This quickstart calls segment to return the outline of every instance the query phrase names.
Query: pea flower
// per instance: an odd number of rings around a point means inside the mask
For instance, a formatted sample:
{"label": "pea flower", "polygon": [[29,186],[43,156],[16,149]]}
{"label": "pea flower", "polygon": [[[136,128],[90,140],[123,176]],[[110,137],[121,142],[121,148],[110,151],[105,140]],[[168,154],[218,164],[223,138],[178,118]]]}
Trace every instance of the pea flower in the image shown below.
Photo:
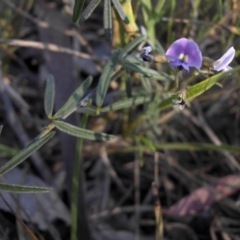
{"label": "pea flower", "polygon": [[180,110],[183,110],[184,109],[186,105],[186,101],[185,100],[187,99],[188,87],[186,82],[182,82],[180,86],[179,91],[177,93],[177,99],[173,99],[172,102],[173,105],[178,105]]}
{"label": "pea flower", "polygon": [[235,51],[234,47],[231,47],[221,58],[214,62],[213,63],[213,70],[218,71],[227,71],[233,68],[227,65],[229,65],[233,59],[235,55]]}
{"label": "pea flower", "polygon": [[201,67],[202,63],[202,55],[200,50],[197,44],[193,41],[189,40],[185,38],[180,38],[182,39],[177,40],[171,44],[169,48],[166,53],[166,58],[170,61],[170,65],[174,67],[178,67],[179,69],[180,70],[184,69],[188,71],[190,66],[198,69]]}
{"label": "pea flower", "polygon": [[181,98],[177,98],[179,99],[173,99],[172,101],[173,105],[178,105],[180,110],[183,110],[185,108],[186,104],[185,100]]}
{"label": "pea flower", "polygon": [[142,60],[148,62],[152,61],[153,57],[150,55],[148,54],[152,51],[152,47],[150,46],[146,46],[148,47],[144,47],[142,50],[141,55],[140,53],[140,58],[144,59]]}

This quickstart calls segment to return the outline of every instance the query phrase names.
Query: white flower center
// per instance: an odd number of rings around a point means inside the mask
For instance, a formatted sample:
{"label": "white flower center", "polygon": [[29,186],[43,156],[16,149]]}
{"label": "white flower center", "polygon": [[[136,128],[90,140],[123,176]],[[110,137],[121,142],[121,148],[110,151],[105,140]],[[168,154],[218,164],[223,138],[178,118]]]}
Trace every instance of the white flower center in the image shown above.
{"label": "white flower center", "polygon": [[188,56],[183,54],[182,52],[179,56],[179,60],[181,60],[183,62],[187,63],[188,61]]}

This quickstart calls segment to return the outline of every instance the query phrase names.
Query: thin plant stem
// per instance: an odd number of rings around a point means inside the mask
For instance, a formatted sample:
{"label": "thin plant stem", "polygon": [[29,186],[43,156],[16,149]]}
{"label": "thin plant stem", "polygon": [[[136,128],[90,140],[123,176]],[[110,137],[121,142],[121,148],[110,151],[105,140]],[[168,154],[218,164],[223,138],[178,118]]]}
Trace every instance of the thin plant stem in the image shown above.
{"label": "thin plant stem", "polygon": [[179,88],[179,71],[176,71],[175,77],[176,89],[177,91]]}
{"label": "thin plant stem", "polygon": [[[80,167],[82,158],[82,156],[83,138],[78,138],[77,143],[76,152],[76,156],[74,164],[73,176],[72,183],[72,189],[71,208],[71,218],[72,222],[71,233],[71,240],[77,240],[78,218],[78,196],[79,180],[79,176],[81,171]],[[81,126],[81,128],[86,128],[88,116],[89,115],[85,114],[82,119]]]}

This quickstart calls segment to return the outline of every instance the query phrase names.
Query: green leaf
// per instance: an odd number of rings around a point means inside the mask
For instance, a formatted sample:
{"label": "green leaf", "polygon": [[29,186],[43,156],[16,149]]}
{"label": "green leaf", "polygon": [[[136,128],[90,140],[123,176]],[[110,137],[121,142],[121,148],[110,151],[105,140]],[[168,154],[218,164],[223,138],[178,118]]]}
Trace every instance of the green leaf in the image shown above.
{"label": "green leaf", "polygon": [[112,38],[112,31],[113,33],[112,26],[112,19],[111,4],[111,0],[104,0],[104,23],[105,35],[108,42],[111,42]]}
{"label": "green leaf", "polygon": [[143,61],[139,56],[135,56],[133,57],[129,57],[123,62],[129,62],[136,65],[142,65]]}
{"label": "green leaf", "polygon": [[113,74],[115,66],[117,65],[119,58],[120,51],[115,51],[111,58],[105,66],[102,73],[100,78],[99,81],[96,92],[96,105],[100,108],[104,100],[107,90],[108,89],[112,74]]}
{"label": "green leaf", "polygon": [[111,81],[114,80],[118,79],[122,74],[126,72],[126,70],[121,67],[121,68],[114,73],[111,78]]}
{"label": "green leaf", "polygon": [[125,67],[135,72],[137,72],[144,75],[145,76],[159,80],[165,81],[168,80],[173,80],[170,76],[162,72],[158,72],[152,69],[143,67],[132,63],[128,61],[124,61],[124,63],[123,63]]}
{"label": "green leaf", "polygon": [[97,108],[94,106],[93,106],[89,105],[91,106],[81,107],[77,108],[76,112],[81,113],[87,114],[92,116],[96,116],[97,114]]}
{"label": "green leaf", "polygon": [[151,80],[147,77],[141,76],[140,79],[143,87],[147,94],[148,93],[149,93],[153,91],[151,83]]}
{"label": "green leaf", "polygon": [[18,152],[18,150],[13,148],[11,148],[2,144],[0,144],[0,157],[11,157],[15,156]]}
{"label": "green leaf", "polygon": [[[229,72],[224,72],[215,75],[211,77],[206,79],[207,80],[201,81],[202,82],[196,84],[188,89],[187,99],[189,100],[199,95],[200,95],[209,89],[221,80],[230,74]],[[240,69],[239,67],[238,69]]]}
{"label": "green leaf", "polygon": [[4,125],[0,125],[0,134],[1,134],[3,126]]}
{"label": "green leaf", "polygon": [[46,88],[45,92],[44,105],[45,111],[49,119],[50,117],[51,119],[53,110],[54,105],[55,91],[55,84],[54,77],[51,75],[49,75],[47,79]]}
{"label": "green leaf", "polygon": [[133,49],[139,44],[147,37],[143,35],[141,36],[140,36],[136,38],[122,49],[121,53],[119,57],[121,59],[122,59]]}
{"label": "green leaf", "polygon": [[87,7],[85,9],[82,13],[78,22],[80,24],[81,24],[89,18],[92,13],[98,5],[99,4],[101,0],[91,0]]}
{"label": "green leaf", "polygon": [[85,1],[86,0],[75,0],[75,2],[73,12],[72,20],[75,24],[79,18],[80,15],[82,11]]}
{"label": "green leaf", "polygon": [[41,187],[25,186],[21,185],[9,184],[0,183],[0,191],[3,191],[17,193],[43,193],[48,192],[52,189],[50,188]]}
{"label": "green leaf", "polygon": [[127,24],[129,24],[129,20],[123,9],[121,4],[120,4],[119,0],[112,0],[113,3],[115,8],[117,11],[121,19]]}
{"label": "green leaf", "polygon": [[136,96],[138,97],[129,98],[115,103],[111,105],[105,107],[101,109],[101,113],[102,112],[114,111],[127,108],[138,105],[151,101],[152,97],[153,96]]}
{"label": "green leaf", "polygon": [[158,1],[158,2],[154,10],[155,14],[158,15],[156,14],[160,15],[158,14],[163,10],[163,6],[164,6],[166,0],[161,0],[163,1]]}
{"label": "green leaf", "polygon": [[88,130],[71,125],[62,121],[60,121],[56,120],[55,122],[54,120],[54,125],[60,130],[63,132],[67,133],[70,135],[81,138],[91,140],[110,140],[115,138],[115,136],[102,133],[94,132],[90,130]]}
{"label": "green leaf", "polygon": [[41,137],[40,135],[31,142],[15,156],[1,167],[0,170],[0,175],[1,175],[9,171],[21,163],[25,160],[32,154],[38,150],[40,148],[54,136],[55,132],[50,132],[45,135]]}
{"label": "green leaf", "polygon": [[89,76],[76,90],[70,97],[68,100],[64,105],[54,116],[55,119],[60,118],[64,119],[77,109],[77,106],[81,99],[83,98],[92,82],[92,80],[93,80],[91,76]]}
{"label": "green leaf", "polygon": [[[221,80],[227,76],[231,74],[233,74],[233,72],[238,71],[240,70],[240,67],[237,67],[230,71],[220,73],[213,76],[192,86],[188,88],[187,100],[189,100],[200,95],[209,89]],[[170,97],[159,104],[158,109],[162,110],[172,106],[172,100],[176,98],[176,96],[172,96]]]}

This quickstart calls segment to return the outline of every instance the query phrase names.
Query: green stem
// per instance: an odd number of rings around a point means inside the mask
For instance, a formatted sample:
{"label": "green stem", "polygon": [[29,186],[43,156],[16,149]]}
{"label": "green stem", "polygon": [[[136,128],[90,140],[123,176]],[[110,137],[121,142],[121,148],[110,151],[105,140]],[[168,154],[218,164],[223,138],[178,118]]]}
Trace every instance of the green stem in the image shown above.
{"label": "green stem", "polygon": [[[78,218],[78,198],[79,178],[81,170],[80,168],[82,157],[83,138],[78,138],[77,143],[76,152],[76,156],[74,164],[73,176],[72,183],[72,190],[71,209],[72,226],[71,229],[71,240],[77,240]],[[81,126],[81,128],[86,128],[88,116],[89,115],[85,114],[82,119]]]}
{"label": "green stem", "polygon": [[178,92],[179,86],[179,73],[177,70],[175,76],[176,89]]}
{"label": "green stem", "polygon": [[173,23],[175,11],[176,4],[176,0],[172,0],[171,3],[170,18],[169,22],[168,23],[168,27],[167,42],[168,44],[172,42],[173,38]]}

